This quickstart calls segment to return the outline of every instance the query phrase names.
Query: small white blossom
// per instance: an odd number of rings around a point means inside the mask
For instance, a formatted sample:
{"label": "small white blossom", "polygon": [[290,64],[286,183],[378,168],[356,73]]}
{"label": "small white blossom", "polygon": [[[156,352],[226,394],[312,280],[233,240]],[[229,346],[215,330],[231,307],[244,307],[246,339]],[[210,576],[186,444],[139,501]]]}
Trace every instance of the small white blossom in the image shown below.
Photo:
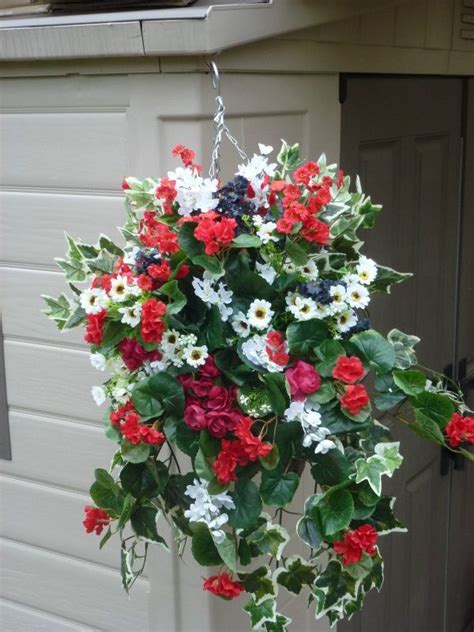
{"label": "small white blossom", "polygon": [[263,264],[256,261],[256,270],[259,275],[266,281],[271,285],[275,279],[277,275],[276,271],[270,263]]}
{"label": "small white blossom", "polygon": [[117,309],[122,315],[121,322],[129,325],[133,327],[137,326],[140,322],[141,312],[141,306],[137,304],[129,307],[124,307]]}
{"label": "small white blossom", "polygon": [[[272,361],[267,352],[266,347],[267,347],[266,336],[256,334],[245,341],[242,345],[242,352],[251,363],[257,366],[264,368],[270,372],[274,373],[283,371],[285,367],[284,365],[279,365]],[[284,351],[287,352],[287,346],[285,345]]]}
{"label": "small white blossom", "polygon": [[300,296],[296,296],[293,304],[290,304],[286,309],[294,316],[296,320],[301,321],[309,320],[317,317],[318,316],[316,303],[313,299]]}
{"label": "small white blossom", "polygon": [[332,441],[327,439],[323,439],[323,440],[319,442],[315,449],[315,453],[320,453],[325,454],[331,450],[337,448],[336,444]]}
{"label": "small white blossom", "polygon": [[273,310],[271,308],[271,303],[265,300],[259,299],[255,299],[251,304],[247,312],[247,318],[251,326],[259,330],[266,329],[269,325],[274,314]]}
{"label": "small white blossom", "polygon": [[233,295],[232,291],[228,290],[224,283],[220,282],[218,287],[217,294],[218,300],[217,304],[220,314],[222,321],[226,322],[232,314],[233,312],[232,308],[228,306],[232,301]]}
{"label": "small white blossom", "polygon": [[373,260],[363,255],[359,257],[359,261],[356,267],[356,275],[358,279],[359,283],[366,285],[372,283],[375,279],[377,275],[377,265]]}
{"label": "small white blossom", "polygon": [[234,502],[230,495],[226,492],[214,495],[210,495],[208,491],[208,482],[204,480],[194,479],[193,484],[186,487],[185,494],[194,501],[184,513],[185,517],[192,522],[203,523],[207,525],[215,542],[219,544],[223,542],[225,538],[225,534],[222,528],[228,521],[228,515],[224,512],[235,508]]}
{"label": "small white blossom", "polygon": [[106,293],[103,289],[97,288],[89,288],[81,293],[80,297],[80,301],[81,307],[85,310],[86,314],[96,314],[103,310],[107,306],[108,302],[108,298]]}
{"label": "small white blossom", "polygon": [[250,335],[250,324],[245,314],[241,311],[234,315],[231,324],[234,330],[240,337],[245,338]]}
{"label": "small white blossom", "polygon": [[136,257],[140,250],[139,246],[135,246],[130,250],[126,251],[123,260],[124,264],[129,265],[135,265],[136,261]]}
{"label": "small white blossom", "polygon": [[370,301],[370,295],[368,289],[363,285],[359,283],[355,283],[348,286],[346,293],[346,299],[349,304],[353,308],[363,308],[367,307]]}
{"label": "small white blossom", "polygon": [[208,356],[208,348],[204,345],[202,346],[190,346],[185,349],[183,353],[183,357],[187,364],[195,368],[204,365],[205,362]]}
{"label": "small white blossom", "polygon": [[91,365],[99,371],[104,371],[106,367],[106,359],[104,355],[100,353],[91,353],[90,355],[90,359]]}
{"label": "small white blossom", "polygon": [[258,143],[258,147],[260,154],[264,155],[268,155],[273,152],[273,147],[269,145],[265,145],[261,143]]}
{"label": "small white blossom", "polygon": [[188,216],[194,211],[206,212],[213,209],[218,205],[219,201],[214,195],[218,188],[218,183],[217,179],[202,178],[195,169],[179,167],[173,172],[169,172],[168,177],[176,182],[176,189],[177,193],[176,200],[179,205],[178,213],[183,216]]}
{"label": "small white blossom", "polygon": [[305,280],[311,281],[316,280],[319,276],[319,271],[317,266],[314,260],[310,258],[305,265],[298,268],[298,271]]}
{"label": "small white blossom", "polygon": [[261,240],[263,244],[267,244],[271,241],[276,242],[279,240],[279,236],[274,234],[275,229],[276,230],[277,226],[275,222],[268,222],[264,223],[261,223],[258,228],[256,234]]}
{"label": "small white blossom", "polygon": [[305,400],[303,401],[293,401],[285,411],[284,415],[286,421],[297,421],[301,424],[304,434],[302,442],[304,447],[314,447],[316,453],[325,453],[333,447],[337,445],[325,438],[331,433],[329,429],[321,425],[322,421],[321,414],[318,412],[319,408],[319,404]]}
{"label": "small white blossom", "polygon": [[333,315],[341,312],[347,309],[346,301],[346,289],[343,285],[339,284],[331,287],[329,293],[332,298],[332,302],[330,304],[330,311]]}
{"label": "small white blossom", "polygon": [[120,275],[111,280],[111,284],[110,295],[111,299],[118,302],[122,302],[126,300],[129,295],[133,292],[132,287],[128,285],[128,281],[126,277]]}
{"label": "small white blossom", "polygon": [[93,386],[91,390],[92,396],[97,406],[101,406],[106,400],[106,394],[105,389],[101,386]]}
{"label": "small white blossom", "polygon": [[344,311],[337,315],[336,320],[338,329],[340,333],[345,333],[349,331],[353,327],[357,324],[357,317],[352,308]]}

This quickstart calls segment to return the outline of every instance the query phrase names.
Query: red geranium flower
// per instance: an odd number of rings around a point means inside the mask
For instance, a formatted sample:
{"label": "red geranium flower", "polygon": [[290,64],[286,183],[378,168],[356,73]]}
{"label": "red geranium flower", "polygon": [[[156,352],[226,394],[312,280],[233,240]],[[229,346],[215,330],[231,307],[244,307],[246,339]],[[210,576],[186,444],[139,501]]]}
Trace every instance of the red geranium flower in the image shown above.
{"label": "red geranium flower", "polygon": [[368,524],[365,524],[355,530],[345,532],[343,540],[334,542],[333,547],[336,553],[343,555],[343,561],[344,565],[354,564],[359,562],[364,551],[372,557],[376,552],[375,545],[378,538],[378,534],[374,527]]}
{"label": "red geranium flower", "polygon": [[474,418],[470,417],[462,417],[459,413],[454,413],[451,418],[446,427],[445,432],[448,438],[448,441],[451,447],[457,447],[463,443],[474,443]]}
{"label": "red geranium flower", "polygon": [[87,321],[86,330],[84,338],[89,344],[100,345],[102,341],[103,336],[104,324],[105,319],[107,315],[107,310],[104,309],[96,314],[87,314]]}
{"label": "red geranium flower", "polygon": [[141,335],[146,343],[160,342],[165,328],[162,318],[166,311],[166,305],[161,301],[150,298],[143,303],[141,317]]}
{"label": "red geranium flower", "polygon": [[205,253],[208,255],[214,255],[221,251],[223,247],[233,241],[237,224],[236,220],[232,218],[220,217],[214,212],[211,211],[200,217],[197,227],[194,232],[194,237],[198,240],[204,242],[205,246]]}
{"label": "red geranium flower", "polygon": [[345,394],[341,397],[340,402],[341,406],[347,410],[351,415],[357,415],[370,401],[366,390],[364,386],[359,384],[346,386]]}
{"label": "red geranium flower", "polygon": [[83,521],[83,525],[85,528],[87,533],[91,533],[94,532],[98,535],[100,535],[105,527],[111,522],[111,518],[107,512],[101,509],[89,506],[85,506],[84,510],[85,512],[85,517]]}
{"label": "red geranium flower", "polygon": [[241,584],[233,580],[227,572],[220,573],[222,574],[212,576],[205,580],[203,584],[203,589],[223,598],[228,600],[239,596],[242,591],[244,590]]}
{"label": "red geranium flower", "polygon": [[339,356],[337,359],[336,364],[332,372],[332,375],[335,380],[339,380],[347,384],[353,384],[362,378],[365,373],[361,360],[355,356]]}

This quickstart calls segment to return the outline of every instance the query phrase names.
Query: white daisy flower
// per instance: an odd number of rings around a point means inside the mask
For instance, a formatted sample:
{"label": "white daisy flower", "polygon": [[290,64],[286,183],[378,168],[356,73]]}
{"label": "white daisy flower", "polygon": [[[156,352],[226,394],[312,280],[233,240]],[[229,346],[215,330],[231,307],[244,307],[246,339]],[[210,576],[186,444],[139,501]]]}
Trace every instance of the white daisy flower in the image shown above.
{"label": "white daisy flower", "polygon": [[348,286],[346,293],[346,300],[352,308],[363,308],[367,307],[370,302],[370,295],[368,289],[363,284],[355,283]]}
{"label": "white daisy flower", "polygon": [[287,310],[299,321],[304,321],[312,319],[317,317],[317,307],[316,303],[313,299],[305,297],[297,296],[293,305],[288,305]]}
{"label": "white daisy flower", "polygon": [[267,283],[272,284],[275,279],[277,275],[276,271],[270,263],[263,264],[256,261],[256,271]]}
{"label": "white daisy flower", "polygon": [[259,330],[266,329],[269,325],[274,314],[273,310],[271,308],[271,303],[265,300],[259,299],[255,299],[251,304],[246,315],[251,326]]}
{"label": "white daisy flower", "polygon": [[126,277],[120,275],[116,278],[111,280],[111,288],[109,293],[111,299],[118,302],[122,302],[127,299],[130,293],[131,288],[128,286],[128,282]]}
{"label": "white daisy flower", "polygon": [[250,324],[246,316],[243,312],[239,311],[233,318],[231,324],[234,330],[240,337],[245,338],[249,336],[250,332]]}
{"label": "white daisy flower", "polygon": [[208,356],[208,348],[204,345],[202,346],[191,346],[186,348],[183,353],[183,357],[187,364],[195,368],[204,365],[205,362]]}
{"label": "white daisy flower", "polygon": [[336,320],[338,329],[340,333],[345,333],[349,331],[353,327],[357,324],[357,317],[352,308],[344,311],[337,315]]}
{"label": "white daisy flower", "polygon": [[323,319],[329,317],[331,314],[331,306],[329,305],[325,305],[317,302],[316,307],[316,314],[315,318]]}
{"label": "white daisy flower", "polygon": [[374,260],[373,260],[363,255],[359,257],[359,261],[356,267],[356,275],[358,279],[359,283],[366,285],[372,283],[375,279],[377,275],[377,266]]}
{"label": "white daisy flower", "polygon": [[294,273],[297,271],[297,267],[296,266],[292,261],[288,261],[283,264],[283,270],[289,274]]}
{"label": "white daisy flower", "polygon": [[339,284],[331,287],[329,292],[332,299],[330,306],[330,311],[334,314],[344,310],[348,307],[345,302],[346,298],[346,289],[343,285]]}
{"label": "white daisy flower", "polygon": [[118,310],[122,315],[121,322],[130,326],[135,327],[140,323],[141,311],[141,305],[137,304],[133,306],[119,308]]}
{"label": "white daisy flower", "polygon": [[96,314],[106,307],[108,303],[108,299],[107,294],[103,289],[97,288],[89,288],[81,293],[80,297],[80,301],[81,307],[85,310],[86,314]]}
{"label": "white daisy flower", "polygon": [[291,292],[286,295],[285,300],[287,306],[294,306],[296,303],[296,299],[298,298],[302,298],[301,295],[296,292]]}
{"label": "white daisy flower", "polygon": [[319,276],[319,271],[317,266],[314,260],[310,258],[305,265],[298,268],[298,272],[305,278],[305,280],[311,281],[316,280]]}
{"label": "white daisy flower", "polygon": [[106,367],[106,359],[104,355],[100,353],[94,353],[90,354],[90,359],[91,365],[99,371],[104,371]]}
{"label": "white daisy flower", "polygon": [[93,386],[91,390],[92,396],[97,406],[101,406],[106,400],[106,394],[105,389],[101,386]]}

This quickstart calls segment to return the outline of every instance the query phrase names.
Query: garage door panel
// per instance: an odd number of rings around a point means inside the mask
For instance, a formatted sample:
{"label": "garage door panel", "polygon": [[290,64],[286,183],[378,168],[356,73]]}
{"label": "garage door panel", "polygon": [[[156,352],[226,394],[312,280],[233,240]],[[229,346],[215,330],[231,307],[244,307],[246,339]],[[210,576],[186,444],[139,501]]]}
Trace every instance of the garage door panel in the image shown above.
{"label": "garage door panel", "polygon": [[12,461],[0,460],[0,473],[36,480],[40,482],[53,484],[83,492],[87,491],[95,468],[101,466],[107,468],[117,445],[106,438],[102,428],[66,420],[54,419],[33,414],[10,411],[9,420],[12,451]]}
{"label": "garage door panel", "polygon": [[53,608],[56,615],[104,630],[118,632],[147,632],[147,599],[148,583],[145,579],[137,581],[128,600],[121,587],[119,573],[94,564],[81,561],[48,551],[2,539],[0,543],[0,555],[2,562],[0,572],[0,582],[3,595],[8,600],[21,602],[30,607],[37,608],[46,612]]}
{"label": "garage door panel", "polygon": [[[111,539],[103,549],[99,551],[99,538],[94,534],[87,534],[82,524],[85,505],[91,503],[87,495],[2,476],[0,480],[0,534],[4,537],[93,562],[100,563],[119,569],[120,561],[120,543],[118,539]],[[89,481],[94,476],[92,471],[89,476]]]}
{"label": "garage door panel", "polygon": [[[121,239],[116,227],[123,223],[124,214],[123,207],[123,199],[119,192],[121,179],[125,172],[119,175],[111,184],[111,188],[117,191],[117,195],[79,195],[71,193],[18,192],[6,191],[0,192],[0,259],[10,262],[36,264],[54,266],[54,257],[62,257],[66,250],[64,231],[88,243],[95,243],[100,232],[104,232],[112,238]],[[21,247],[19,247],[18,238],[21,234]]]}
{"label": "garage door panel", "polygon": [[72,621],[53,616],[43,612],[17,604],[0,599],[0,620],[3,632],[90,632],[93,628],[72,622]]}
{"label": "garage door panel", "polygon": [[8,147],[8,160],[4,161],[0,177],[0,184],[5,186],[92,189],[114,189],[127,170],[126,153],[127,146],[126,131],[126,114],[123,108],[95,111],[76,111],[66,108],[53,111],[18,110],[0,114],[3,146]]}
{"label": "garage door panel", "polygon": [[97,407],[90,394],[92,385],[100,383],[102,375],[91,368],[88,352],[6,340],[4,345],[7,389],[7,398],[10,406],[76,418],[99,422],[105,409]]}
{"label": "garage door panel", "polygon": [[74,329],[63,332],[58,329],[54,322],[50,320],[40,311],[47,307],[39,294],[44,294],[56,297],[63,292],[69,293],[69,289],[61,273],[5,267],[1,270],[2,282],[0,286],[0,302],[3,312],[3,333],[6,338],[13,336],[20,338],[57,343],[65,346],[72,345],[81,345],[86,349],[82,330]]}

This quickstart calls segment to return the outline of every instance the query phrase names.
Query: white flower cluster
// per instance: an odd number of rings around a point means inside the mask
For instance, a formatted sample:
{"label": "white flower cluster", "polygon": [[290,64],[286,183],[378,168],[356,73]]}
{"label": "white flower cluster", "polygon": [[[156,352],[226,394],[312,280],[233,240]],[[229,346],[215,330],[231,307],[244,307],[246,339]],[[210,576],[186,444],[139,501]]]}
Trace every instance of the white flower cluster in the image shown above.
{"label": "white flower cluster", "polygon": [[274,315],[274,312],[271,307],[271,303],[265,300],[259,299],[255,299],[249,307],[246,314],[240,311],[236,314],[234,316],[231,323],[234,330],[240,337],[247,337],[250,335],[252,326],[255,329],[260,331],[268,328]]}
{"label": "white flower cluster", "polygon": [[277,163],[269,163],[267,156],[273,151],[273,147],[260,144],[258,145],[260,154],[255,154],[247,163],[239,165],[238,169],[235,175],[241,175],[247,179],[255,195],[251,200],[256,208],[268,208],[268,203],[267,197],[269,186],[265,182],[267,176],[271,178],[274,177],[277,167]]}
{"label": "white flower cluster", "polygon": [[168,172],[168,177],[176,183],[176,187],[177,195],[176,200],[179,205],[178,213],[183,216],[188,216],[194,211],[206,212],[215,208],[219,202],[218,198],[214,198],[214,194],[218,189],[218,180],[201,177],[196,169],[182,167],[178,167],[172,172]]}
{"label": "white flower cluster", "polygon": [[272,361],[267,352],[266,348],[267,346],[266,335],[261,335],[255,334],[242,344],[242,352],[249,361],[256,366],[261,367],[272,373],[281,372],[285,369],[285,365],[279,365]]}
{"label": "white flower cluster", "polygon": [[313,281],[318,279],[319,275],[319,271],[316,262],[315,258],[311,258],[302,266],[296,266],[293,262],[289,261],[284,263],[283,267],[284,271],[290,273],[297,273],[307,281]]}
{"label": "white flower cluster", "polygon": [[306,447],[315,446],[314,453],[326,453],[330,450],[336,448],[336,444],[331,440],[326,438],[330,433],[329,429],[321,425],[322,420],[319,411],[319,404],[305,400],[303,401],[293,401],[285,411],[285,417],[286,421],[299,421],[304,431],[303,446]]}
{"label": "white flower cluster", "polygon": [[[131,282],[127,277],[119,275],[111,280],[111,287],[108,296],[105,290],[98,288],[89,288],[83,291],[80,296],[80,301],[81,307],[85,310],[86,314],[96,314],[109,306],[110,302],[116,302],[121,303],[132,297],[136,297],[141,294],[141,290],[133,279]],[[122,322],[129,324],[124,318],[128,317],[124,315]],[[134,308],[123,308],[126,311]],[[139,316],[136,325],[139,322]],[[119,310],[123,314],[123,310]]]}
{"label": "white flower cluster", "polygon": [[193,484],[186,487],[185,494],[195,500],[183,514],[192,522],[203,523],[207,525],[215,542],[219,544],[225,540],[225,532],[221,529],[228,521],[228,516],[223,510],[235,509],[235,505],[233,499],[225,492],[211,496],[208,491],[208,482],[204,480],[194,479]]}
{"label": "white flower cluster", "polygon": [[222,275],[211,275],[205,272],[202,280],[196,277],[192,279],[192,284],[196,296],[202,300],[209,308],[215,305],[218,307],[222,321],[226,322],[232,314],[232,308],[228,306],[232,302],[233,293],[227,288],[223,282],[219,282],[216,288],[216,283]]}
{"label": "white flower cluster", "polygon": [[161,359],[150,363],[150,367],[152,372],[165,370],[168,366],[173,365],[177,367],[182,367],[185,363],[194,368],[198,368],[204,364],[209,354],[206,345],[197,346],[197,336],[193,334],[181,334],[177,331],[173,329],[169,329],[164,334],[159,349],[162,355]]}

